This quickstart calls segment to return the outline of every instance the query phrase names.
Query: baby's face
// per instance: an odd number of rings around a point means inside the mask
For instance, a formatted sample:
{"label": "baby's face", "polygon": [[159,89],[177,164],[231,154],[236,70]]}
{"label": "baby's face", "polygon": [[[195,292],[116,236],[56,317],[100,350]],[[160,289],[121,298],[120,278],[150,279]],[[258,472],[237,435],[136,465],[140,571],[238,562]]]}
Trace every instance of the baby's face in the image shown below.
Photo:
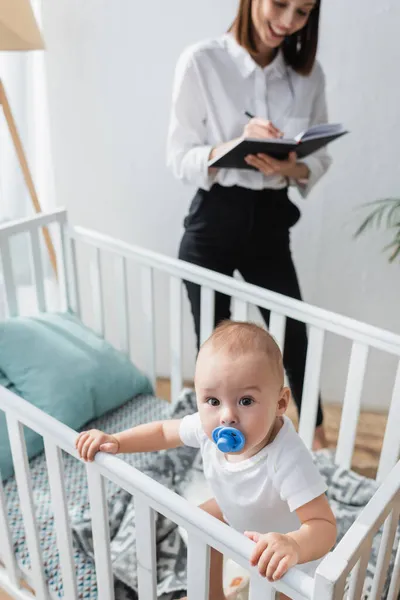
{"label": "baby's face", "polygon": [[245,448],[239,453],[249,457],[259,451],[266,443],[277,416],[285,412],[289,396],[288,388],[282,388],[282,384],[276,372],[271,367],[268,357],[260,352],[250,352],[238,357],[234,357],[224,350],[215,351],[211,348],[205,348],[200,352],[196,366],[195,383],[199,414],[206,435],[211,439],[213,430],[220,426],[229,426],[237,428],[244,434],[246,441]]}

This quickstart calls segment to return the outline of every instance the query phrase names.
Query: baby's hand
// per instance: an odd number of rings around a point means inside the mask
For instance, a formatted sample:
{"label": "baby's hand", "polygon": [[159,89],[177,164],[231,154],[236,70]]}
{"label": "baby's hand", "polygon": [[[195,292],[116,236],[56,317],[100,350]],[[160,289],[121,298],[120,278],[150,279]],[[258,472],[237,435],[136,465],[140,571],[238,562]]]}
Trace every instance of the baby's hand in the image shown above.
{"label": "baby's hand", "polygon": [[82,459],[89,461],[93,461],[95,455],[99,450],[113,454],[117,454],[119,450],[119,442],[114,436],[106,434],[99,430],[93,429],[92,430],[81,432],[76,441],[75,445]]}
{"label": "baby's hand", "polygon": [[300,550],[297,542],[287,535],[276,533],[261,534],[256,532],[245,532],[245,535],[256,544],[250,559],[250,564],[253,566],[258,565],[259,573],[270,581],[274,581],[281,578],[289,569],[298,563]]}

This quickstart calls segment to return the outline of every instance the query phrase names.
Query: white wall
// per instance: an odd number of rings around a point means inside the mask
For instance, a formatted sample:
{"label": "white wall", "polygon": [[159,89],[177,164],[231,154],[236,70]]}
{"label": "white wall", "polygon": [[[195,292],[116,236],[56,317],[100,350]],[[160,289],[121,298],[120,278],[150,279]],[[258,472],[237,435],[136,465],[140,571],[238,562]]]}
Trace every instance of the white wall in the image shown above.
{"label": "white wall", "polygon": [[[165,166],[165,144],[174,64],[182,48],[191,42],[223,32],[231,22],[236,6],[236,0],[190,2],[186,0],[141,2],[129,0],[43,0],[53,150],[56,173],[57,203],[69,208],[71,221],[173,256],[177,253],[182,221],[193,191],[174,181]],[[399,194],[397,138],[400,134],[400,88],[398,78],[399,49],[396,36],[400,15],[399,0],[324,0],[323,5],[320,57],[326,72],[331,121],[342,121],[351,131],[351,135],[332,146],[334,166],[306,203],[294,196],[302,205],[303,218],[293,231],[293,248],[305,298],[310,302],[400,333],[399,303],[400,293],[400,271],[398,265],[389,266],[380,248],[389,240],[387,234],[374,234],[356,242],[351,237],[364,213],[354,209],[361,204],[386,195]],[[347,345],[329,337],[323,375],[323,390],[325,399],[340,401],[342,396]],[[374,355],[374,376],[368,381],[365,402],[372,406],[388,405],[394,364]],[[187,327],[186,350],[186,372],[189,376],[194,358],[194,338],[186,306]],[[167,373],[167,354],[161,349],[158,364],[161,373]],[[168,331],[165,316],[160,316],[159,325],[162,336]],[[160,304],[166,290],[161,286]]]}

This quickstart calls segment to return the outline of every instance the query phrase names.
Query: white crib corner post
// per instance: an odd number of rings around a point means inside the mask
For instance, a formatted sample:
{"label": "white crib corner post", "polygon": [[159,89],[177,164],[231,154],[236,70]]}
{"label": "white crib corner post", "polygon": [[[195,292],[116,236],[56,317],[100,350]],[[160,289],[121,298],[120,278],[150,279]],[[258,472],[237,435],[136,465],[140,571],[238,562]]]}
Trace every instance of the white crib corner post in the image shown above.
{"label": "white crib corner post", "polygon": [[341,559],[333,553],[329,553],[323,560],[317,568],[314,578],[314,586],[312,600],[343,600],[346,581],[348,572],[347,568],[348,566],[346,561]]}

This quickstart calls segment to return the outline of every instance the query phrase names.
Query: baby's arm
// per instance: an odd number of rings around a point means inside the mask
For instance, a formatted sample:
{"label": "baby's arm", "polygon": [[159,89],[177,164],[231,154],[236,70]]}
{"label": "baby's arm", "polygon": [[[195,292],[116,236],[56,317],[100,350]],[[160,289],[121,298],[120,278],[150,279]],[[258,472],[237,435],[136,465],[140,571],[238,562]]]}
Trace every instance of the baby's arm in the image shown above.
{"label": "baby's arm", "polygon": [[296,510],[296,513],[301,523],[301,527],[296,531],[287,534],[298,544],[299,550],[299,564],[319,559],[329,552],[336,542],[337,531],[336,526],[336,521],[325,494],[324,494],[311,501]]}
{"label": "baby's arm", "polygon": [[336,539],[336,521],[325,494],[323,494],[297,509],[296,513],[301,523],[301,527],[296,531],[285,534],[275,533],[261,534],[257,532],[244,532],[247,537],[256,543],[250,559],[251,566],[257,565],[261,575],[272,581],[280,579],[290,568],[296,565],[316,560],[324,556],[334,546]]}
{"label": "baby's arm", "polygon": [[113,435],[110,435],[95,429],[82,432],[78,437],[76,441],[76,447],[81,457],[85,460],[92,461],[98,451],[105,451],[113,454],[122,453],[148,452],[178,447],[183,445],[179,433],[180,429],[181,419],[175,420],[168,420],[153,422],[137,426]]}

